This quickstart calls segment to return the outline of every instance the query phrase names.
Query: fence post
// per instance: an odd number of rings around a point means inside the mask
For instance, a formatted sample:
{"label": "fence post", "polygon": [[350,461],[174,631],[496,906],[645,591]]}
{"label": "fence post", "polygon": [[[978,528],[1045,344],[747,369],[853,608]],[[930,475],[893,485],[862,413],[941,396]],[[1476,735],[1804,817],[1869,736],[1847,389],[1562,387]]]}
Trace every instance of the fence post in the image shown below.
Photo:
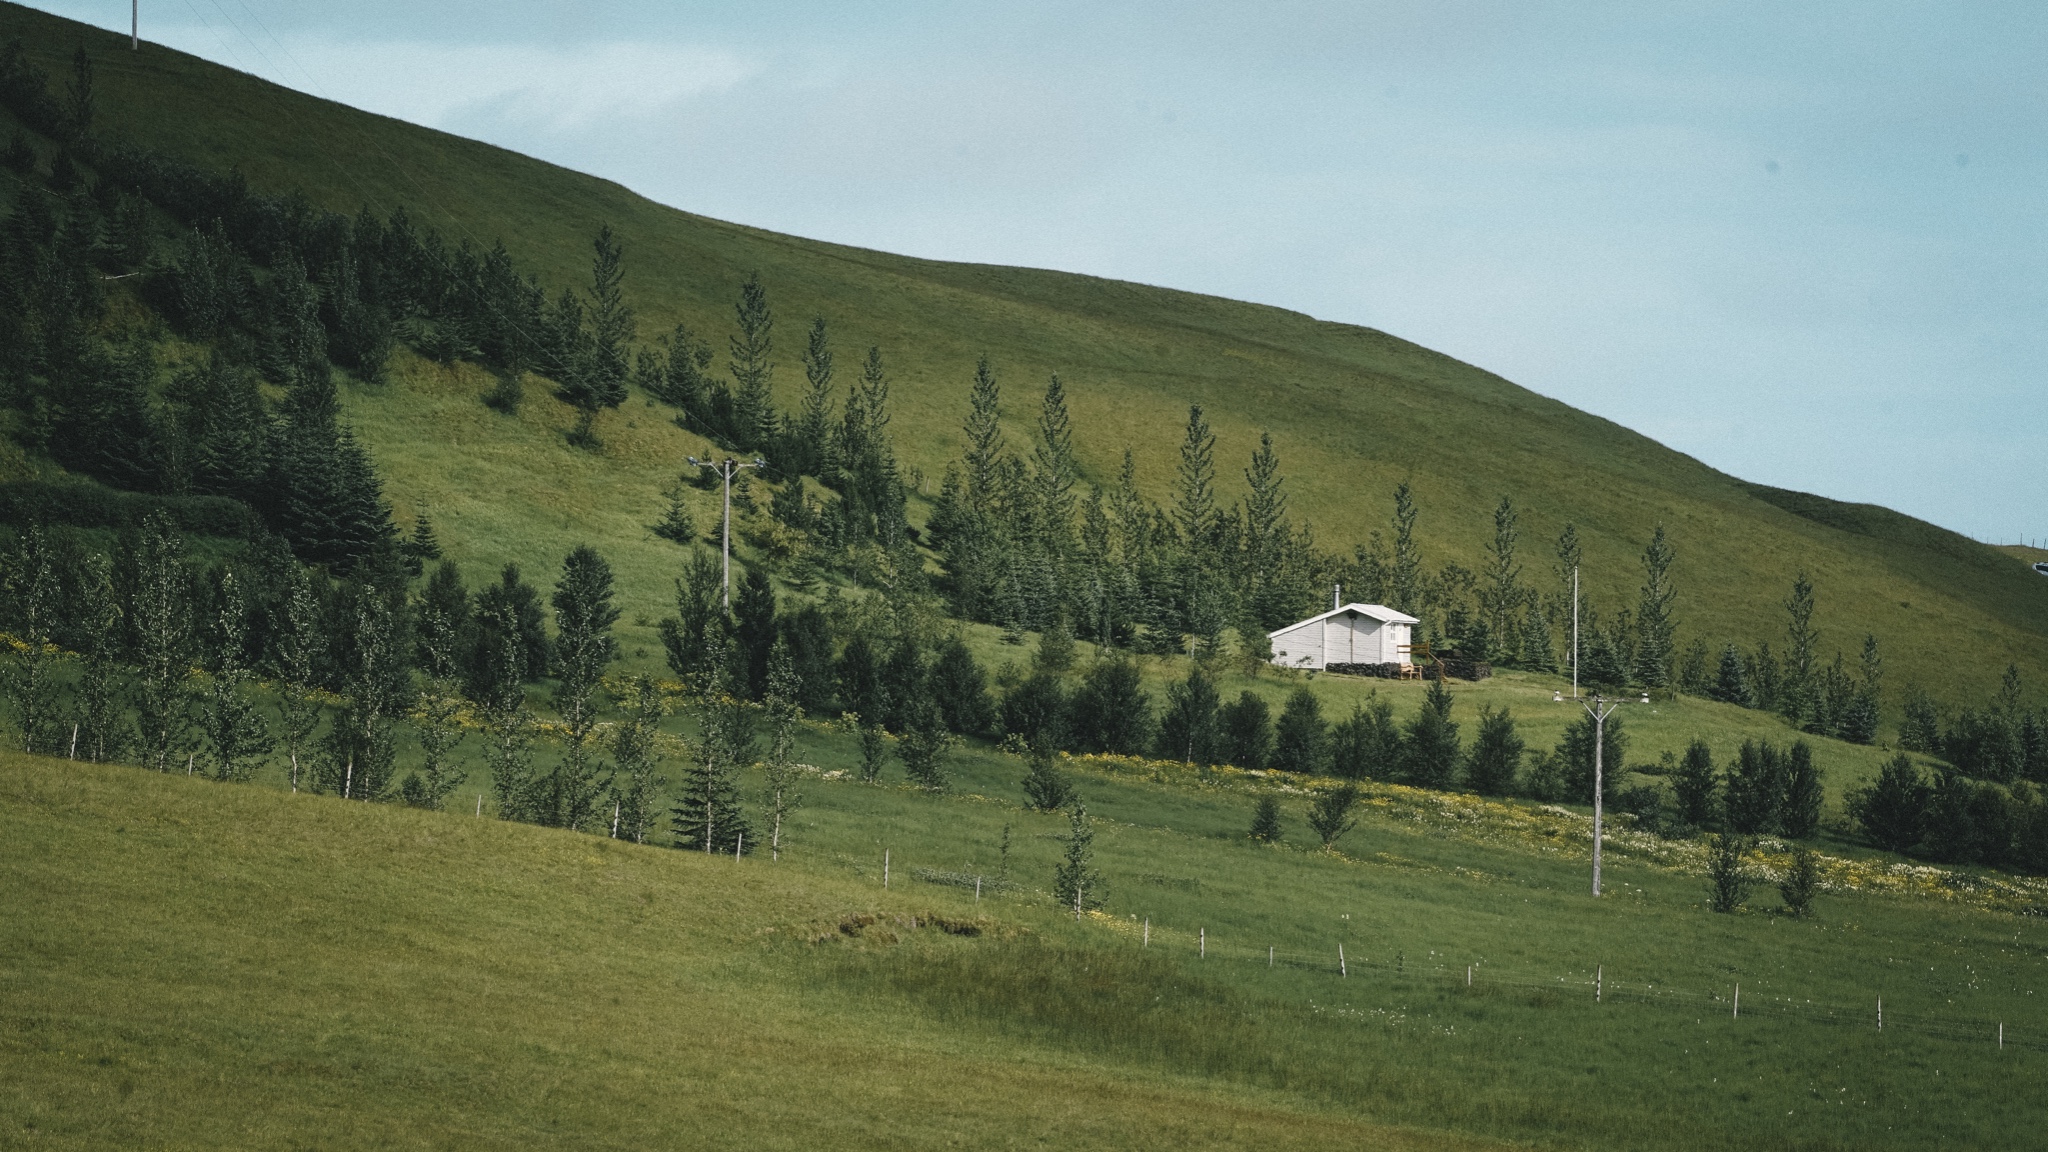
{"label": "fence post", "polygon": [[1883,1023],[1882,1000],[1881,996],[1877,998],[1876,1019],[1877,1030],[1882,1030]]}
{"label": "fence post", "polygon": [[2002,1021],[1998,1025],[1998,1047],[2001,1051],[2003,1047],[2003,1025]]}
{"label": "fence post", "polygon": [[1467,975],[1467,988],[1471,987],[1473,982],[1473,966],[1468,964]]}
{"label": "fence post", "polygon": [[1348,969],[1346,963],[1343,947],[1341,943],[1338,946],[1340,966],[1340,977],[1348,977]]}
{"label": "fence post", "polygon": [[1269,970],[1274,966],[1274,947],[1269,944]]}
{"label": "fence post", "polygon": [[1149,915],[1144,919],[1142,943],[1141,947],[1149,948]]}
{"label": "fence post", "polygon": [[1596,964],[1596,980],[1595,984],[1596,996],[1596,1003],[1602,1002],[1603,997],[1604,967]]}
{"label": "fence post", "polygon": [[982,877],[977,876],[975,890],[976,894],[975,898],[977,902],[980,902],[982,894]]}
{"label": "fence post", "polygon": [[735,860],[737,861],[741,859],[743,849],[744,837],[743,831],[738,834],[736,841]]}
{"label": "fence post", "polygon": [[1734,989],[1732,1013],[1732,1018],[1739,1018],[1739,982],[1734,985]]}
{"label": "fence post", "polygon": [[1203,927],[1198,929],[1198,958],[1202,959],[1206,959],[1206,929]]}
{"label": "fence post", "polygon": [[889,888],[890,858],[889,850],[885,848],[884,873],[884,884],[885,890]]}
{"label": "fence post", "polygon": [[479,819],[481,815],[481,805],[484,795],[481,791],[478,795],[475,814]]}

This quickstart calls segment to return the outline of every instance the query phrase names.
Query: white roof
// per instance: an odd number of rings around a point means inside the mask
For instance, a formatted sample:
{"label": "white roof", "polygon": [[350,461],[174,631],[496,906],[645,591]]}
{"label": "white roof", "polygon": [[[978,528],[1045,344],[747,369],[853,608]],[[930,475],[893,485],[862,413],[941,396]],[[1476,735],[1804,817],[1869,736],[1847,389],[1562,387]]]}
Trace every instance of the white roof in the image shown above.
{"label": "white roof", "polygon": [[1419,619],[1384,606],[1368,604],[1352,603],[1268,633],[1269,638],[1277,637],[1284,633],[1308,624],[1320,622],[1345,613],[1357,613],[1387,623],[1414,625],[1420,623]]}

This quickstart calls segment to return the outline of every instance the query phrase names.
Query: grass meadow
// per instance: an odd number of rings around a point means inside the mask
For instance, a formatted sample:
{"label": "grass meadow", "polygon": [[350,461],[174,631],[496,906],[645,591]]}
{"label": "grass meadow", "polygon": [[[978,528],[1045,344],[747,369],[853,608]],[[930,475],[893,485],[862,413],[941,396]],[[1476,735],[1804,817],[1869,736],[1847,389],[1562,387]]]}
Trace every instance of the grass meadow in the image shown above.
{"label": "grass meadow", "polygon": [[[0,1145],[30,1147],[932,1146],[969,1144],[1672,1148],[1911,1148],[2026,1144],[2040,1120],[2029,1086],[2048,1057],[2048,1022],[2035,997],[2047,943],[2027,884],[1905,868],[1918,882],[1884,884],[1884,863],[1824,836],[1833,886],[1808,922],[1779,915],[1768,883],[1734,916],[1708,912],[1697,858],[1621,827],[1607,846],[1605,898],[1588,897],[1585,821],[1577,811],[1372,785],[1358,827],[1325,852],[1306,830],[1302,781],[1138,762],[1069,762],[1093,818],[1108,904],[1078,922],[1047,895],[1068,821],[1021,807],[1019,759],[978,745],[954,754],[949,794],[853,782],[854,741],[829,725],[811,725],[800,744],[812,774],[780,859],[719,857],[477,818],[473,783],[441,814],[287,793],[275,771],[249,786],[14,755],[0,757],[0,868],[13,899],[1,926]],[[1664,706],[1717,741],[1737,738],[1747,717],[1683,700]],[[1264,847],[1244,836],[1257,792],[1282,792],[1284,841]],[[1543,686],[1502,680],[1459,690],[1461,712],[1486,692],[1534,712]],[[1831,743],[1819,755],[1831,778],[1854,770]]]}

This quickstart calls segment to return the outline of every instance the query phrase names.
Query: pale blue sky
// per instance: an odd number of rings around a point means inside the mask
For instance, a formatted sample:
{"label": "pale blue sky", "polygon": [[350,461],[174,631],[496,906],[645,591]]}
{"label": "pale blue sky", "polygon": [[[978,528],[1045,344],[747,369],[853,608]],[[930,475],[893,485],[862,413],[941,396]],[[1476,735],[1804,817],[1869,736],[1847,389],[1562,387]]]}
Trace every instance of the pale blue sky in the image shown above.
{"label": "pale blue sky", "polygon": [[[1046,266],[1259,300],[1408,337],[1633,428],[1746,479],[1892,506],[2000,542],[2048,536],[2048,83],[2048,5],[1855,3],[1711,5],[1457,3],[1039,4],[384,2],[289,4],[268,0],[143,0],[145,37],[342,101],[493,142],[614,179],[664,203],[771,229],[930,257]],[[126,30],[122,0],[39,0],[47,10]]]}

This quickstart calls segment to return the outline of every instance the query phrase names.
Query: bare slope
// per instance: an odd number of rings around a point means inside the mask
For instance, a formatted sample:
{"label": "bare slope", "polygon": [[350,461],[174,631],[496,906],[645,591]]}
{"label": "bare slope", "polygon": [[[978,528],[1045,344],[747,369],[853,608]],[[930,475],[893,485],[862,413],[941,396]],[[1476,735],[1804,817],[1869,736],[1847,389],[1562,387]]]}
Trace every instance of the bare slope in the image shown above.
{"label": "bare slope", "polygon": [[[0,35],[21,36],[54,74],[81,41],[99,62],[101,128],[212,166],[238,166],[260,189],[295,190],[334,210],[405,208],[450,236],[487,244],[499,237],[552,285],[581,281],[595,228],[612,223],[628,248],[628,290],[650,341],[681,319],[716,336],[726,331],[736,284],[753,269],[764,275],[782,322],[781,394],[792,403],[800,325],[820,312],[832,320],[844,361],[879,343],[893,371],[898,451],[933,480],[958,446],[966,382],[978,353],[993,356],[1020,416],[1052,370],[1067,379],[1085,467],[1106,479],[1126,443],[1135,447],[1144,482],[1163,493],[1188,403],[1207,407],[1226,463],[1244,460],[1263,428],[1277,437],[1297,511],[1313,520],[1325,545],[1349,546],[1386,521],[1394,483],[1412,477],[1420,495],[1428,562],[1477,564],[1492,505],[1505,492],[1523,508],[1530,578],[1547,580],[1547,542],[1569,520],[1587,537],[1588,588],[1615,606],[1636,587],[1636,557],[1657,522],[1667,524],[1680,551],[1682,633],[1748,641],[1777,635],[1780,602],[1797,568],[1810,570],[1820,590],[1824,645],[1853,651],[1866,630],[1876,632],[1912,677],[1983,689],[2014,659],[2038,682],[2048,673],[2048,584],[1992,549],[1897,513],[1748,485],[1619,426],[1387,334],[1263,306],[1058,272],[925,261],[759,231],[661,206],[612,183],[472,141],[346,108],[155,46],[130,54],[124,40],[20,7],[0,6]],[[387,389],[354,389],[347,403],[392,481],[399,510],[446,509],[444,537],[458,557],[551,567],[570,544],[587,539],[620,558],[634,608],[654,611],[674,556],[645,532],[680,454],[699,444],[635,401],[599,424],[610,445],[604,456],[575,458],[556,432],[567,420],[545,400],[518,424],[489,415],[470,399],[483,382],[405,362]]]}

